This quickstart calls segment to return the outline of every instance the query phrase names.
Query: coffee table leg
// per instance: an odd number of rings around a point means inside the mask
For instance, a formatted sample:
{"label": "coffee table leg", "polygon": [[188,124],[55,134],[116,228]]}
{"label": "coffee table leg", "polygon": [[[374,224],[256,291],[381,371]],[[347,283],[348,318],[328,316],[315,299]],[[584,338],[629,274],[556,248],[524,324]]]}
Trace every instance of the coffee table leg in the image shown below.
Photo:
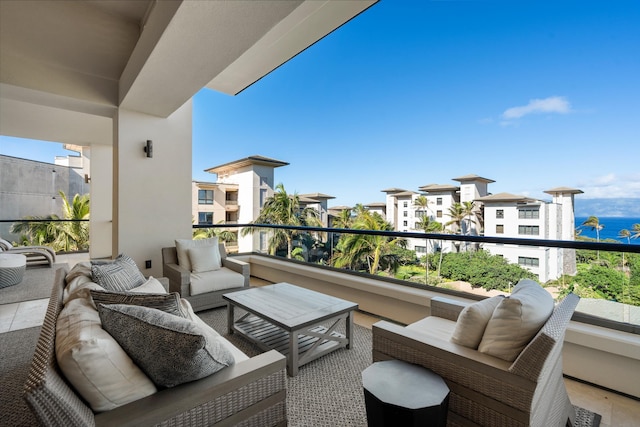
{"label": "coffee table leg", "polygon": [[228,332],[229,334],[233,334],[234,311],[234,305],[228,302],[227,305],[227,318]]}
{"label": "coffee table leg", "polygon": [[289,353],[287,357],[287,368],[289,376],[296,376],[298,373],[299,351],[298,344],[298,331],[291,331],[289,334]]}
{"label": "coffee table leg", "polygon": [[352,310],[353,311],[349,311],[346,320],[346,335],[347,343],[346,347],[347,349],[351,349],[352,338],[353,330],[353,315],[354,311]]}

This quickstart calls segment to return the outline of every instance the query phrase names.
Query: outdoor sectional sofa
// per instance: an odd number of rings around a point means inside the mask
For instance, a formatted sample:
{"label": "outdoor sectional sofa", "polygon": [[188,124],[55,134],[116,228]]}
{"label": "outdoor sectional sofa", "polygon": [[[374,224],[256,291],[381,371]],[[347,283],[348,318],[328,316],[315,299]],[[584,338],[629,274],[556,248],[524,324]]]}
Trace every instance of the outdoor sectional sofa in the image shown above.
{"label": "outdoor sectional sofa", "polygon": [[34,354],[30,371],[25,387],[25,398],[40,423],[49,426],[138,426],[157,425],[286,426],[286,392],[285,359],[279,352],[271,351],[235,363],[209,376],[169,388],[163,388],[148,396],[103,412],[94,412],[62,373],[56,358],[56,323],[63,308],[64,289],[66,284],[67,267],[57,269],[50,301]]}

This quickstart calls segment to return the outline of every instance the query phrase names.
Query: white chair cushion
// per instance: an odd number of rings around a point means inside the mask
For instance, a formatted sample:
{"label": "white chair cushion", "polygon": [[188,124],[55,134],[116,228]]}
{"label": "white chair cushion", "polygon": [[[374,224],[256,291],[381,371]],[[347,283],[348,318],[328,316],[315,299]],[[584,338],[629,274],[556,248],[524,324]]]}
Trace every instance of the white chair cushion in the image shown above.
{"label": "white chair cushion", "polygon": [[221,262],[221,258],[218,245],[213,246],[208,246],[189,248],[188,253],[191,265],[191,271],[194,273],[198,273],[216,270],[218,270],[222,267]]}
{"label": "white chair cushion", "polygon": [[445,341],[449,340],[456,325],[453,321],[435,316],[429,316],[411,324],[405,328],[438,338]]}
{"label": "white chair cushion", "polygon": [[[218,248],[218,240],[217,236],[212,238],[195,240],[187,239],[176,239],[175,241],[178,261],[179,265],[189,271],[192,271],[192,268],[189,256],[188,249],[199,247],[214,246]],[[219,251],[218,249],[218,256],[220,256]]]}
{"label": "white chair cushion", "polygon": [[553,311],[554,303],[552,296],[536,282],[524,278],[516,286],[511,296],[505,298],[499,303],[487,325],[483,336],[478,348],[479,351],[511,362],[516,359],[519,354],[545,323]]}
{"label": "white chair cushion", "polygon": [[457,344],[473,349],[477,349],[481,341],[488,323],[492,316],[495,309],[502,300],[504,296],[495,296],[469,305],[462,310],[457,320],[455,329],[451,337],[451,341]]}
{"label": "white chair cushion", "polygon": [[244,286],[244,276],[241,274],[224,267],[218,270],[210,271],[199,273],[192,273],[190,280],[190,294],[195,295],[226,289],[238,288]]}
{"label": "white chair cushion", "polygon": [[87,298],[75,298],[67,303],[57,319],[56,332],[56,355],[59,367],[69,381],[96,412],[106,411],[155,393],[157,389],[151,381],[134,363],[110,334],[102,329],[98,313]]}

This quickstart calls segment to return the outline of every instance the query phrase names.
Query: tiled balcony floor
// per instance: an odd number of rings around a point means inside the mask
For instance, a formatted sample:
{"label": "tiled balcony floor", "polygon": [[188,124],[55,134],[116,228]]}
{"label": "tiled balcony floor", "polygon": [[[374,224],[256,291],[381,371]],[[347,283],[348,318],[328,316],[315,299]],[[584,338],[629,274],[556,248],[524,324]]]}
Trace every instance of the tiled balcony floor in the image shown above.
{"label": "tiled balcony floor", "polygon": [[[598,413],[602,416],[601,427],[635,427],[640,426],[640,401],[635,400],[570,379],[564,379],[572,403]],[[32,327],[42,324],[49,299],[43,299],[12,304],[0,304],[0,333]],[[380,319],[365,312],[356,312],[354,318],[355,323],[367,328],[372,328],[370,327]],[[251,278],[251,286],[261,286],[269,283],[259,279]],[[72,258],[61,262],[68,262],[71,266],[77,261]]]}

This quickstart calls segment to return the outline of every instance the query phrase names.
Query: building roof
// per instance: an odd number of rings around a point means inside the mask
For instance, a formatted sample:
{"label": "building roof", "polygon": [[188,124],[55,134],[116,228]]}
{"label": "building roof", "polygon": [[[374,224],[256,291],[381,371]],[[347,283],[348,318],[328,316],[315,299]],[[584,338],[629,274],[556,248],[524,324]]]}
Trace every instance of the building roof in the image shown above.
{"label": "building roof", "polygon": [[448,184],[430,184],[423,186],[419,187],[419,190],[426,192],[432,192],[453,191],[459,191],[459,187],[454,185]]}
{"label": "building roof", "polygon": [[333,196],[328,195],[321,193],[316,193],[318,192],[314,193],[304,194],[299,194],[299,197],[302,198],[320,200],[324,199],[326,200],[336,198]]}
{"label": "building roof", "polygon": [[372,203],[366,204],[363,206],[368,207],[386,207],[386,203],[384,202],[374,202]]}
{"label": "building roof", "polygon": [[475,199],[477,201],[481,201],[486,203],[489,202],[533,202],[538,200],[530,198],[524,196],[511,194],[509,193],[503,192],[497,194],[480,197]]}
{"label": "building roof", "polygon": [[393,196],[398,197],[409,197],[419,193],[412,191],[402,191],[404,192],[400,192],[393,194]]}
{"label": "building roof", "polygon": [[326,210],[330,211],[338,211],[349,210],[353,208],[349,206],[339,205],[341,206],[336,206],[330,207]]}
{"label": "building roof", "polygon": [[475,181],[479,181],[487,183],[493,183],[496,181],[486,178],[473,174],[468,174],[463,176],[455,178],[452,178],[452,180],[460,182]]}
{"label": "building roof", "polygon": [[380,191],[382,192],[389,193],[393,193],[406,192],[407,190],[399,188],[390,188],[386,189]]}
{"label": "building roof", "polygon": [[207,185],[216,186],[219,184],[215,182],[205,181],[200,181],[194,180],[193,183],[195,183],[197,185]]}
{"label": "building roof", "polygon": [[557,187],[552,189],[543,191],[546,193],[552,195],[560,193],[578,194],[582,194],[583,192],[582,190],[568,187]]}
{"label": "building roof", "polygon": [[274,168],[288,165],[290,163],[258,155],[254,155],[245,158],[233,161],[204,170],[206,172],[220,174],[232,169],[236,169],[252,165],[269,166]]}

